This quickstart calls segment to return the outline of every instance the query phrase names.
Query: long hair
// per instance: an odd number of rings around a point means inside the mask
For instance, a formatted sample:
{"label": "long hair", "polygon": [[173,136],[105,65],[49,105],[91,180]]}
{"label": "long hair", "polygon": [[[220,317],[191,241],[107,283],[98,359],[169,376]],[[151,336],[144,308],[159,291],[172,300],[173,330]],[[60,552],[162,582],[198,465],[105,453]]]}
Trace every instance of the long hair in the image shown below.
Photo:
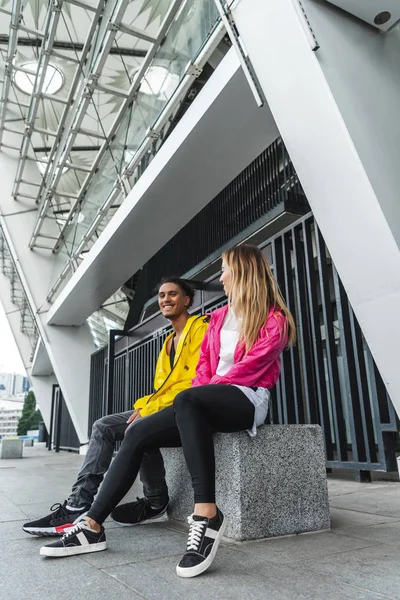
{"label": "long hair", "polygon": [[244,244],[233,248],[223,253],[222,257],[232,272],[231,288],[228,300],[236,315],[241,321],[239,336],[241,341],[245,344],[247,353],[258,337],[260,329],[265,325],[271,306],[280,311],[286,316],[286,330],[282,332],[282,335],[287,333],[288,341],[287,348],[295,342],[296,336],[296,329],[292,315],[287,307],[275,278],[266,259],[260,250],[254,245]]}

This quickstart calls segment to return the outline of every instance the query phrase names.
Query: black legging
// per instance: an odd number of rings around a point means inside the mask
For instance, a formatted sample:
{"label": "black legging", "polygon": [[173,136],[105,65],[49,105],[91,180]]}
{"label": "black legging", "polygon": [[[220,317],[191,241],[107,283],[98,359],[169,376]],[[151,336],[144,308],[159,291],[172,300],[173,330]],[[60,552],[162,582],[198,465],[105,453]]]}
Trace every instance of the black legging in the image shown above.
{"label": "black legging", "polygon": [[233,432],[252,428],[254,420],[254,406],[240,389],[234,386],[226,385],[208,385],[189,389],[177,394],[173,405],[149,416],[139,419],[128,429],[124,440],[108,472],[97,496],[87,515],[98,523],[102,523],[130,489],[138,474],[143,454],[150,451],[164,447],[183,447],[184,454],[192,479],[195,503],[215,503],[215,468],[214,447],[212,437],[213,432]]}

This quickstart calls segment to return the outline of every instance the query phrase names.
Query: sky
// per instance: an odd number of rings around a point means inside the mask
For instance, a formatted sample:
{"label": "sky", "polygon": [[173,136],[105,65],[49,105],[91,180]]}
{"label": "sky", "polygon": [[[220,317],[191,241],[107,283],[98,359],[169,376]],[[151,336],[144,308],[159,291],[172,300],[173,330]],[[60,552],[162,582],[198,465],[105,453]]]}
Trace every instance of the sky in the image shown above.
{"label": "sky", "polygon": [[25,374],[25,370],[16,345],[6,318],[3,307],[0,302],[0,372],[5,372]]}

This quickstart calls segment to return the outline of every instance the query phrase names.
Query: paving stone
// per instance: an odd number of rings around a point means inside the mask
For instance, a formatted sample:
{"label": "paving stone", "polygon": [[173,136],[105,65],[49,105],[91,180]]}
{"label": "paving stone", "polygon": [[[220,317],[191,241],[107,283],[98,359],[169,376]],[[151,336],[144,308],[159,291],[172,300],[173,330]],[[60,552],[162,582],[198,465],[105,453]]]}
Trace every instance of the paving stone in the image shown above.
{"label": "paving stone", "polygon": [[328,556],[303,563],[305,570],[314,575],[329,576],[335,579],[338,583],[351,585],[365,589],[377,594],[382,594],[396,600],[400,600],[400,575],[398,549],[393,546],[372,544],[371,546],[348,552]]}
{"label": "paving stone", "polygon": [[357,539],[343,535],[339,535],[332,532],[322,532],[314,534],[303,534],[296,536],[291,536],[275,539],[270,539],[264,542],[250,542],[239,544],[234,547],[247,555],[256,558],[261,558],[271,562],[280,564],[291,563],[298,561],[307,560],[349,551],[373,545],[370,540]]}
{"label": "paving stone", "polygon": [[331,523],[332,529],[338,532],[344,531],[345,533],[356,528],[365,527],[386,523],[398,523],[400,522],[399,518],[395,517],[385,516],[377,514],[372,514],[346,509],[336,508],[331,506],[330,512],[331,514]]}
{"label": "paving stone", "polygon": [[114,597],[120,600],[143,600],[143,596],[137,594],[131,589],[100,570],[91,568],[79,557],[70,557],[63,559],[51,559],[40,557],[39,552],[41,541],[32,537],[24,543],[19,541],[1,543],[0,555],[1,599],[15,600],[27,597],[31,600],[109,600]]}
{"label": "paving stone", "polygon": [[120,581],[130,586],[151,600],[181,600],[186,597],[192,600],[267,600],[360,600],[377,600],[377,596],[367,591],[336,582],[319,574],[315,576],[296,567],[273,564],[228,548],[221,548],[210,570],[203,575],[192,579],[183,579],[176,576],[175,567],[178,561],[175,556],[151,561],[146,566],[142,563],[104,569],[105,571]]}
{"label": "paving stone", "polygon": [[185,550],[186,546],[187,537],[181,533],[175,532],[166,528],[165,523],[153,524],[149,524],[132,527],[106,527],[107,550],[104,552],[89,554],[84,557],[87,562],[97,568],[103,569],[110,566],[147,561],[164,556],[182,555]]}
{"label": "paving stone", "polygon": [[331,507],[349,509],[355,510],[359,512],[391,517],[400,518],[400,487],[399,483],[394,482],[387,484],[366,484],[366,489],[353,493],[333,497],[330,501]]}
{"label": "paving stone", "polygon": [[397,549],[393,548],[393,552],[397,552],[400,545],[400,521],[394,521],[396,522],[383,523],[361,527],[349,527],[344,533],[348,536],[357,537],[358,539],[362,539],[371,543],[377,543],[389,545],[397,547]]}

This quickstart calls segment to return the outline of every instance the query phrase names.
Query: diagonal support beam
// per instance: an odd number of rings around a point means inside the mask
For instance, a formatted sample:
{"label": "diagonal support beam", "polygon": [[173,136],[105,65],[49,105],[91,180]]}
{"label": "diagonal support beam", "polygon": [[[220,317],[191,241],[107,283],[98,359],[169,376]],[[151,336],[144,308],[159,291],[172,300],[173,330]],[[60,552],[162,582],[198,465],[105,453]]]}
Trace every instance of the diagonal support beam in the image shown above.
{"label": "diagonal support beam", "polygon": [[175,0],[172,4],[161,26],[157,35],[156,42],[148,51],[145,60],[144,60],[132,85],[108,134],[108,138],[103,144],[93,164],[92,171],[86,179],[73,206],[67,219],[66,225],[61,229],[59,241],[53,248],[53,252],[57,251],[60,245],[66,230],[75,212],[78,205],[82,200],[90,184],[95,172],[109,145],[109,141],[116,133],[130,104],[135,97],[138,91],[144,77],[158,49],[174,19],[183,1],[184,0]]}
{"label": "diagonal support beam", "polygon": [[43,42],[41,46],[38,61],[38,67],[35,79],[34,87],[31,98],[30,106],[26,120],[25,130],[25,134],[21,144],[20,157],[16,173],[16,182],[14,186],[12,195],[15,199],[18,196],[20,184],[18,183],[22,178],[34,128],[35,121],[40,104],[40,99],[45,81],[47,68],[49,64],[51,51],[60,17],[63,0],[52,0],[47,15]]}
{"label": "diagonal support beam", "polygon": [[1,147],[4,128],[4,125],[7,108],[7,103],[10,92],[12,69],[12,62],[17,48],[18,40],[18,25],[21,18],[21,8],[22,0],[16,0],[13,4],[13,9],[11,14],[10,31],[5,68],[4,80],[1,99],[0,138],[0,145]]}

